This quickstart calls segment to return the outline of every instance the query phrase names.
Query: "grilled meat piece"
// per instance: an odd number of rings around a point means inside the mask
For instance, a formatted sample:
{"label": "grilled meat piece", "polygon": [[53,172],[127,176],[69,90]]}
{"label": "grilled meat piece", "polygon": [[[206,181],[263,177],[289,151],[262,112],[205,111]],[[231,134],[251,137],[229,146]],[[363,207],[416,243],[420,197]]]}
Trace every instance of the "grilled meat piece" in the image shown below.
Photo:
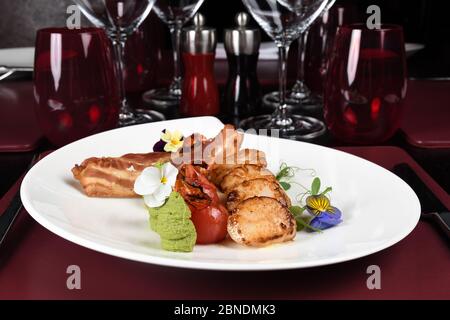
{"label": "grilled meat piece", "polygon": [[74,178],[79,181],[86,194],[91,197],[137,197],[133,190],[135,180],[145,168],[159,162],[164,163],[170,160],[170,153],[160,152],[143,154],[127,154],[120,157],[96,158],[95,157],[84,160],[80,165],[75,165],[72,170]]}
{"label": "grilled meat piece", "polygon": [[261,151],[253,149],[243,149],[237,153],[227,157],[223,163],[214,163],[208,167],[209,174],[208,177],[215,185],[219,186],[225,176],[233,169],[238,165],[242,165],[249,164],[256,165],[262,167],[266,167],[267,163],[265,153]]}
{"label": "grilled meat piece", "polygon": [[225,175],[220,184],[220,187],[223,192],[228,193],[232,191],[236,186],[248,180],[251,180],[257,178],[262,178],[266,179],[270,181],[276,181],[275,176],[268,170],[263,167],[256,165],[242,165],[240,166],[236,166],[232,169]]}
{"label": "grilled meat piece", "polygon": [[285,206],[289,207],[291,206],[291,202],[288,196],[284,191],[278,182],[270,180],[263,178],[256,178],[254,179],[245,181],[235,187],[232,191],[227,194],[227,200],[226,205],[228,210],[231,211],[237,207],[239,203],[250,198],[257,197],[266,197],[273,198],[277,200]]}
{"label": "grilled meat piece", "polygon": [[293,240],[296,234],[296,222],[293,216],[288,209],[288,208],[275,199],[266,197],[253,197],[239,203],[235,209],[231,213],[228,219],[227,229],[230,236],[235,242],[249,246],[260,247]]}

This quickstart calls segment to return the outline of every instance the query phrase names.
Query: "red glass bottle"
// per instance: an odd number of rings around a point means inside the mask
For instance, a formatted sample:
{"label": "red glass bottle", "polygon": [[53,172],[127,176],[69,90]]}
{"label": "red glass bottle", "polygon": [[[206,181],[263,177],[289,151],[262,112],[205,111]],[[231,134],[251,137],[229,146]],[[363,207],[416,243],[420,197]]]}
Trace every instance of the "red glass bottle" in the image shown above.
{"label": "red glass bottle", "polygon": [[185,76],[183,86],[183,92],[180,106],[180,110],[183,115],[190,116],[196,116],[215,115],[219,113],[219,95],[217,85],[214,76],[214,66],[215,54],[213,53],[196,54],[188,53],[183,53],[182,56],[185,67]]}
{"label": "red glass bottle", "polygon": [[214,66],[216,43],[216,33],[215,29],[204,27],[204,19],[202,15],[198,14],[194,17],[194,23],[193,27],[183,29],[183,49],[182,56],[184,68],[184,75],[182,95],[180,103],[180,113],[184,116],[198,116],[217,115],[220,110],[218,87],[214,75]]}

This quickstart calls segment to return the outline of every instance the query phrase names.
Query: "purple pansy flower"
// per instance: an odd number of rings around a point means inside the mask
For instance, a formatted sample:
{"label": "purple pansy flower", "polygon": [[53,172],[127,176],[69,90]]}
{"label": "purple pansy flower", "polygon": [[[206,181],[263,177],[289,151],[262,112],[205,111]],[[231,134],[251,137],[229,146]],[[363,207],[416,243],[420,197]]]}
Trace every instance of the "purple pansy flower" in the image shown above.
{"label": "purple pansy flower", "polygon": [[342,218],[341,220],[342,215],[341,211],[337,208],[336,207],[332,207],[331,206],[332,210],[322,212],[312,219],[310,223],[310,226],[316,229],[323,230],[330,228],[337,225],[342,222]]}
{"label": "purple pansy flower", "polygon": [[167,143],[161,140],[160,140],[154,144],[153,148],[153,152],[164,152],[164,147],[166,144]]}

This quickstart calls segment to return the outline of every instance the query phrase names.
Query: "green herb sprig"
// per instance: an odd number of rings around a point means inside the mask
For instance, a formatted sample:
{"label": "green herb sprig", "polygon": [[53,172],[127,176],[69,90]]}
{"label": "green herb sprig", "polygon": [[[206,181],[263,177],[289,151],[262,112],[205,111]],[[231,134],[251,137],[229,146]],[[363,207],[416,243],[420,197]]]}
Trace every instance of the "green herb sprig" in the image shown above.
{"label": "green herb sprig", "polygon": [[302,205],[304,198],[310,196],[325,196],[332,191],[332,187],[327,187],[321,191],[321,181],[319,177],[314,177],[312,182],[310,188],[306,188],[301,184],[295,181],[294,181],[297,170],[312,170],[312,176],[315,176],[316,172],[312,169],[301,169],[297,167],[288,166],[286,163],[282,163],[276,177],[279,183],[285,191],[291,189],[293,183],[303,188],[305,192],[298,194],[296,198],[300,206],[291,206],[289,209],[295,219],[297,223],[297,231],[300,231],[306,228],[307,229],[317,232],[322,232],[322,230],[312,227],[310,223],[311,218],[302,216],[306,209],[306,204]]}

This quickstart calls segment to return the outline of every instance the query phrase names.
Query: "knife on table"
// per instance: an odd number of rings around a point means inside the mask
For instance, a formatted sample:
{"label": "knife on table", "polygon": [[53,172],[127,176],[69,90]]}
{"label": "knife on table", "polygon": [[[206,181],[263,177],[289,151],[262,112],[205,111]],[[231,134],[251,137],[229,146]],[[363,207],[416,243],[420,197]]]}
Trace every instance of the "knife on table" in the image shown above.
{"label": "knife on table", "polygon": [[[0,245],[2,244],[8,232],[13,224],[15,220],[22,208],[22,204],[20,196],[20,186],[18,192],[16,192],[7,208],[0,217]],[[32,159],[28,168],[27,171],[35,164],[37,158],[35,154]]]}
{"label": "knife on table", "polygon": [[450,213],[446,207],[434,194],[409,165],[402,163],[394,167],[392,171],[398,176],[411,186],[411,187],[416,193],[421,204],[422,210],[421,218],[431,220],[438,225],[447,237],[447,239],[450,239]]}

